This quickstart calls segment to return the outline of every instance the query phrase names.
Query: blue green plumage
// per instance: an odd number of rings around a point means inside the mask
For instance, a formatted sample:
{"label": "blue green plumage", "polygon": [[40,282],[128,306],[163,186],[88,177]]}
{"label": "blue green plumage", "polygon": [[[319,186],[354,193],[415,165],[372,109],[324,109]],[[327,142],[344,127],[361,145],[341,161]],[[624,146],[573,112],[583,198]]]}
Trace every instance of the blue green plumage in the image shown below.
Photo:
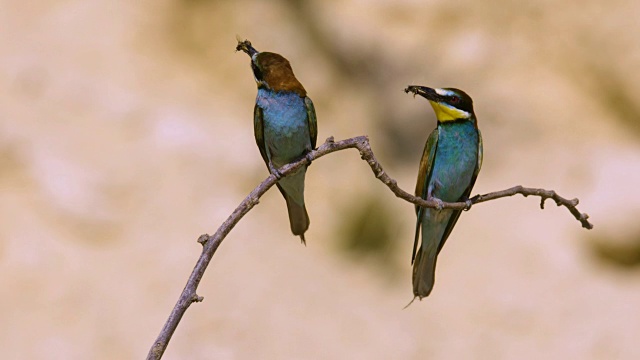
{"label": "blue green plumage", "polygon": [[[315,148],[316,138],[312,136],[310,122],[315,120],[315,112],[311,101],[308,97],[302,98],[295,92],[276,92],[266,89],[259,89],[254,112],[254,130],[256,141],[266,165],[278,168],[300,158],[308,152]],[[306,169],[303,167],[296,172],[280,180],[277,185],[286,201],[292,233],[300,236],[305,242],[304,233],[310,224],[304,201],[304,184]]]}
{"label": "blue green plumage", "polygon": [[[254,109],[254,135],[261,155],[270,172],[274,172],[282,166],[299,159],[315,148],[317,136],[317,122],[313,102],[306,95],[306,90],[295,77],[288,61],[279,54],[256,51],[247,40],[238,44],[237,50],[242,50],[251,56],[253,73],[258,86],[258,92]],[[277,186],[286,201],[292,233],[301,237],[303,243],[305,243],[304,235],[310,224],[304,200],[304,185],[306,166],[279,180]]]}
{"label": "blue green plumage", "polygon": [[[429,136],[421,159],[415,195],[427,199],[435,198],[447,202],[467,201],[469,197],[482,163],[482,141],[473,110],[471,98],[462,91],[455,89],[434,89],[413,86],[406,89],[429,99],[438,117],[438,126]],[[428,296],[432,291],[435,279],[435,268],[438,255],[461,214],[461,210],[437,209],[416,207],[417,218],[412,261],[414,261],[413,278],[413,294],[420,298]],[[416,249],[420,239],[422,233],[420,249]]]}

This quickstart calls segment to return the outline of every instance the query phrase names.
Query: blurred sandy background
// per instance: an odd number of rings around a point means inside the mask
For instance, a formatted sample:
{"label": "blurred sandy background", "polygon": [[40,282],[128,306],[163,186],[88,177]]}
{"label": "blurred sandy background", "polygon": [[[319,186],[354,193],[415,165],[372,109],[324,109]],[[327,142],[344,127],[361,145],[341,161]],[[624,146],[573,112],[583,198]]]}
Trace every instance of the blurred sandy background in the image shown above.
{"label": "blurred sandy background", "polygon": [[640,359],[640,238],[638,185],[640,181],[640,36],[639,2],[630,0],[566,2],[334,1],[116,1],[78,1],[0,2],[0,352],[2,359],[143,359],[165,321],[200,253],[199,234],[214,232],[236,205],[268,174],[253,140],[252,113],[256,90],[246,54],[234,52],[236,33],[251,40],[258,50],[279,52],[287,57],[315,103],[319,120],[319,144],[332,134],[337,140],[367,133],[382,164],[404,189],[412,191],[423,144],[436,122],[427,101],[402,93],[407,84],[460,87],[473,96],[485,145],[485,162],[473,194],[503,189],[518,184],[554,189],[564,196],[581,198],[580,209],[590,214],[596,229],[587,232],[567,211],[552,204],[540,212],[537,199],[511,198],[483,204],[464,214],[440,258],[433,296],[402,310],[411,297],[410,257],[415,217],[413,207],[396,198],[375,178],[353,150],[322,158],[309,169],[306,195],[311,222],[306,249],[289,232],[284,201],[276,191],[269,192],[222,244],[197,291],[206,300],[189,308],[163,358],[167,359]]}

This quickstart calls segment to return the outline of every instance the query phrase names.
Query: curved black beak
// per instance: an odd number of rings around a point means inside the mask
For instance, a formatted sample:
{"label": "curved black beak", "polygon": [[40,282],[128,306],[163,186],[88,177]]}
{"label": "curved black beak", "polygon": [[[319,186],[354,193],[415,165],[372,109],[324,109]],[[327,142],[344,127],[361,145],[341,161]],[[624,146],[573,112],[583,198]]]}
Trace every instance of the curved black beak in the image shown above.
{"label": "curved black beak", "polygon": [[247,40],[243,40],[242,42],[238,36],[238,39],[237,37],[238,43],[236,47],[236,51],[242,51],[249,55],[251,58],[255,54],[260,52],[256,50],[256,49],[252,47],[251,42]]}
{"label": "curved black beak", "polygon": [[437,101],[441,100],[441,96],[432,88],[422,86],[410,85],[405,89],[404,88],[405,93],[407,93],[411,92],[415,95],[419,95],[427,99],[428,100],[437,102]]}

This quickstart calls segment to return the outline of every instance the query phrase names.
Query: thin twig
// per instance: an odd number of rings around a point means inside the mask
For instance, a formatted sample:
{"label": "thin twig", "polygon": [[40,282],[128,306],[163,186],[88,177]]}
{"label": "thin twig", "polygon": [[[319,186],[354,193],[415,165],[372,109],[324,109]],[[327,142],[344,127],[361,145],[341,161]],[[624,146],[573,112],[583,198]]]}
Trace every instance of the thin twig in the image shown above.
{"label": "thin twig", "polygon": [[[555,191],[517,186],[504,190],[476,196],[470,199],[469,205],[465,202],[447,203],[431,199],[427,200],[414,196],[399,188],[396,181],[388,176],[376,159],[366,136],[360,136],[336,142],[330,137],[317,149],[309,153],[304,157],[279,169],[280,175],[285,176],[321,157],[334,152],[350,148],[355,148],[359,150],[362,159],[368,163],[376,177],[386,185],[398,197],[417,205],[432,208],[459,209],[468,209],[470,205],[519,194],[526,196],[540,196],[542,209],[547,198],[554,200],[558,206],[565,206],[586,229],[590,229],[594,226],[588,222],[588,215],[577,211],[578,199],[569,200],[557,195]],[[147,359],[161,359],[165,350],[183,315],[193,302],[201,302],[204,298],[197,295],[196,290],[209,263],[221,243],[243,216],[259,203],[260,197],[270,189],[278,180],[277,175],[271,174],[247,196],[212,236],[206,234],[199,237],[198,242],[203,245],[203,250],[177,302],[159,335],[148,353]]]}

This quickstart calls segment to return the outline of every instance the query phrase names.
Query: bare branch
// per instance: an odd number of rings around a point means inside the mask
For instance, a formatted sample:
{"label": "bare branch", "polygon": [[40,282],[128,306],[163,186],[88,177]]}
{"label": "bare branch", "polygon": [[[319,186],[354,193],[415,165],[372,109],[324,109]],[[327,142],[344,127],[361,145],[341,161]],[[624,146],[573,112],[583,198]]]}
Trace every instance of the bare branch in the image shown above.
{"label": "bare branch", "polygon": [[[565,206],[586,229],[590,229],[594,226],[588,222],[588,215],[577,210],[578,199],[569,200],[557,195],[555,191],[517,186],[504,190],[476,196],[470,199],[469,203],[463,202],[450,203],[437,201],[432,199],[427,200],[414,196],[398,187],[397,182],[388,176],[376,159],[366,136],[360,136],[335,142],[333,137],[328,138],[320,147],[298,160],[280,168],[278,172],[283,176],[287,175],[321,157],[334,152],[350,148],[355,148],[359,150],[362,159],[368,163],[376,177],[381,181],[398,197],[417,205],[432,208],[459,209],[469,209],[470,205],[520,194],[524,196],[539,196],[541,200],[541,208],[544,208],[544,202],[548,199],[554,200],[558,206]],[[271,174],[247,196],[212,236],[202,234],[197,241],[203,245],[202,252],[178,300],[164,326],[149,352],[146,359],[161,359],[164,352],[183,315],[192,303],[203,301],[203,297],[197,295],[196,290],[209,263],[221,243],[243,216],[259,203],[260,197],[270,189],[278,181],[275,175]]]}

